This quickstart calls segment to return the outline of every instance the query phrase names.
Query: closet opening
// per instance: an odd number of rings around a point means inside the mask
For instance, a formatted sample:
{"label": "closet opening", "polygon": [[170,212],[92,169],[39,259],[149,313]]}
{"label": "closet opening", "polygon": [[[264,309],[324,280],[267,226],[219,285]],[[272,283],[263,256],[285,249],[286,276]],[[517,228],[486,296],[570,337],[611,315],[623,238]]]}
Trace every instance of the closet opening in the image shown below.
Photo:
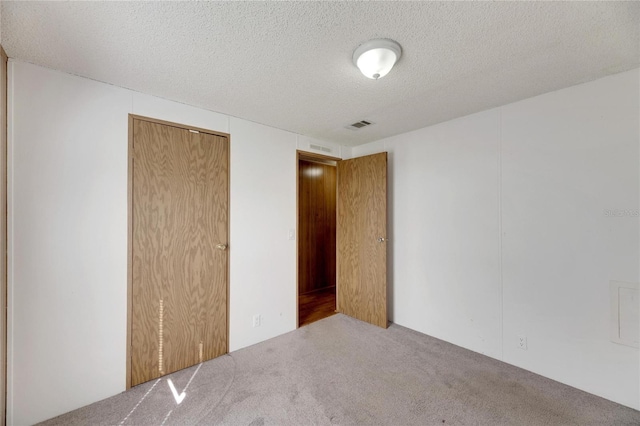
{"label": "closet opening", "polygon": [[340,159],[298,151],[297,157],[298,233],[298,275],[297,280],[298,328],[332,315],[336,313],[336,209],[337,163]]}

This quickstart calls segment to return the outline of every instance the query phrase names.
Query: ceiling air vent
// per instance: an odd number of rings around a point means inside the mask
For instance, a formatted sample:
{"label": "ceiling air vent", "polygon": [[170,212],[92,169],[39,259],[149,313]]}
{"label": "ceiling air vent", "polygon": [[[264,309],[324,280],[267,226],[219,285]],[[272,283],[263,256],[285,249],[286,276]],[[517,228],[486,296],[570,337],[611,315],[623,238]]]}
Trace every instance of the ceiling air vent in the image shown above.
{"label": "ceiling air vent", "polygon": [[331,148],[322,146],[320,145],[310,144],[310,148],[312,149],[330,153],[332,150]]}
{"label": "ceiling air vent", "polygon": [[347,126],[348,129],[353,130],[358,130],[369,125],[374,124],[368,121],[363,120],[358,122],[357,122]]}

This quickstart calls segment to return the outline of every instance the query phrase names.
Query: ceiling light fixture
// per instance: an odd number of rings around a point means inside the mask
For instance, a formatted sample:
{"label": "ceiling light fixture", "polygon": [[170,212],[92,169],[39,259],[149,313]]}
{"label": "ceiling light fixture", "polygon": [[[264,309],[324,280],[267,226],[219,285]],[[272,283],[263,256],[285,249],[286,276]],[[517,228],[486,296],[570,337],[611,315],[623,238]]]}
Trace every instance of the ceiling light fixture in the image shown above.
{"label": "ceiling light fixture", "polygon": [[378,79],[387,75],[396,62],[400,59],[402,52],[401,46],[395,41],[388,39],[375,39],[366,42],[354,50],[353,57],[353,62],[365,76],[371,79]]}

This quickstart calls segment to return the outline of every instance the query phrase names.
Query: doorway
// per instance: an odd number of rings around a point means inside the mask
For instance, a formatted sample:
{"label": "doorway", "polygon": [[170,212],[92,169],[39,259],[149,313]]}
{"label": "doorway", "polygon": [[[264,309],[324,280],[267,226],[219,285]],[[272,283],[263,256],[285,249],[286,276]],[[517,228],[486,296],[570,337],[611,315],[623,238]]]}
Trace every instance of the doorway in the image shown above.
{"label": "doorway", "polygon": [[228,353],[228,273],[229,255],[227,249],[229,230],[229,135],[138,116],[129,115],[129,274],[128,307],[127,388]]}
{"label": "doorway", "polygon": [[344,160],[298,151],[297,155],[298,273],[297,299],[298,307],[298,328],[338,312],[383,328],[388,327],[387,304],[387,152]]}
{"label": "doorway", "polygon": [[332,315],[336,313],[336,217],[337,159],[308,153],[298,152],[297,160],[298,182],[298,327],[303,326]]}

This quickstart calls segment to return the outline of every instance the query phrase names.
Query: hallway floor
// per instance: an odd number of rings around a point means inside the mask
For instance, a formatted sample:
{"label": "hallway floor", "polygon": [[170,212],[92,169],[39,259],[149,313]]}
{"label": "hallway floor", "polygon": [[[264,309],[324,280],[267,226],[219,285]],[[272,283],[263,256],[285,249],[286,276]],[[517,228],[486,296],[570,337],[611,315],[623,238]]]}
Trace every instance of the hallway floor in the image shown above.
{"label": "hallway floor", "polygon": [[303,294],[299,296],[299,326],[301,327],[330,316],[336,314],[336,290],[334,286],[309,293]]}

